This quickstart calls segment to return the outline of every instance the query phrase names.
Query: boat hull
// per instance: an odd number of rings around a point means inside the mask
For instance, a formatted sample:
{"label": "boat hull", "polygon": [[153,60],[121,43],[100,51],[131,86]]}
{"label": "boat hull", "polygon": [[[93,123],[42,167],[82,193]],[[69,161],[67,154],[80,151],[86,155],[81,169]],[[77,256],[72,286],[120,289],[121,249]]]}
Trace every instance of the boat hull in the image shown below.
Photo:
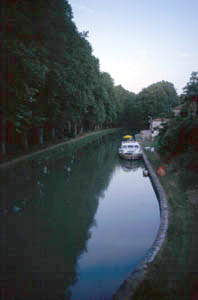
{"label": "boat hull", "polygon": [[134,160],[139,159],[143,156],[142,155],[141,153],[134,153],[130,154],[124,153],[119,153],[119,156],[124,159],[130,160]]}

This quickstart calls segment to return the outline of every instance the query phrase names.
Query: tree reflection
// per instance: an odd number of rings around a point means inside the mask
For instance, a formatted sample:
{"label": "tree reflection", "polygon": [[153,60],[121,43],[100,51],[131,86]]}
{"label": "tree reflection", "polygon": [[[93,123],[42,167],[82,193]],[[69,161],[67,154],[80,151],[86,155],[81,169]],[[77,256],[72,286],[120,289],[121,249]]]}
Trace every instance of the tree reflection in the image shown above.
{"label": "tree reflection", "polygon": [[[7,286],[12,289],[13,299],[70,299],[69,287],[75,283],[78,278],[76,269],[79,256],[86,250],[86,244],[90,236],[90,228],[95,224],[94,217],[97,210],[100,198],[104,193],[110,181],[117,159],[117,148],[114,143],[103,139],[102,144],[94,143],[76,152],[71,159],[64,160],[50,161],[37,167],[27,166],[23,169],[17,169],[15,182],[12,169],[6,173],[6,184],[4,188],[3,198],[8,204],[8,220],[6,230],[6,252],[1,244],[1,261],[6,266],[2,276],[6,278]],[[12,209],[14,206],[21,208],[20,212]],[[6,221],[1,218],[1,225]]]}

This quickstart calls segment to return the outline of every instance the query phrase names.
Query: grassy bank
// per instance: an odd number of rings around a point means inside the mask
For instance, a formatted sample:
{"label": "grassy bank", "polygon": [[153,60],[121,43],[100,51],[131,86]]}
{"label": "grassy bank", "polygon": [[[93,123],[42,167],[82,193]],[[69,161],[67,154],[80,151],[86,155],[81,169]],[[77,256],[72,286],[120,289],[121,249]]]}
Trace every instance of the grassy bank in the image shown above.
{"label": "grassy bank", "polygon": [[[192,299],[191,294],[193,293],[194,275],[190,267],[190,253],[192,246],[192,236],[189,232],[190,228],[192,228],[192,213],[188,202],[187,191],[181,184],[179,177],[179,173],[177,170],[173,169],[171,165],[165,165],[166,176],[159,176],[160,181],[165,191],[167,197],[169,209],[169,223],[167,237],[159,253],[154,261],[149,265],[147,274],[144,280],[137,289],[132,299],[139,300],[143,299],[150,300],[159,299],[165,300],[165,299],[169,300]],[[157,172],[158,167],[163,164],[162,159],[157,152],[146,152],[147,156],[155,171]]]}
{"label": "grassy bank", "polygon": [[25,161],[30,161],[38,163],[54,158],[54,159],[59,158],[63,156],[69,156],[74,152],[80,148],[88,144],[89,143],[99,139],[106,135],[111,134],[112,134],[119,131],[121,129],[115,128],[110,128],[112,129],[107,129],[93,132],[87,133],[81,136],[77,136],[77,137],[70,140],[64,141],[61,142],[52,146],[47,147],[41,150],[29,153],[28,153],[17,158],[0,164],[0,168],[9,167],[17,163],[22,163]]}

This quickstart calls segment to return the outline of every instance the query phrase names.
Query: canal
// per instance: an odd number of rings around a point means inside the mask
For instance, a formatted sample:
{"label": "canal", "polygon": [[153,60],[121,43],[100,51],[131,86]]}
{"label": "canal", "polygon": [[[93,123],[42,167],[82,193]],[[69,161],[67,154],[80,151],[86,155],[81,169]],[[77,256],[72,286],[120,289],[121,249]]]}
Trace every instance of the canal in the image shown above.
{"label": "canal", "polygon": [[87,146],[77,151],[72,156],[37,164],[33,162],[23,166],[4,171],[1,175],[2,187],[0,192],[1,200],[1,226],[2,230],[1,249],[1,280],[8,287],[6,291],[12,295],[14,299],[33,299],[110,300],[123,281],[130,273],[152,245],[158,230],[160,219],[159,204],[149,178],[143,176],[144,161],[123,161],[116,155],[120,140],[115,137],[106,137]]}

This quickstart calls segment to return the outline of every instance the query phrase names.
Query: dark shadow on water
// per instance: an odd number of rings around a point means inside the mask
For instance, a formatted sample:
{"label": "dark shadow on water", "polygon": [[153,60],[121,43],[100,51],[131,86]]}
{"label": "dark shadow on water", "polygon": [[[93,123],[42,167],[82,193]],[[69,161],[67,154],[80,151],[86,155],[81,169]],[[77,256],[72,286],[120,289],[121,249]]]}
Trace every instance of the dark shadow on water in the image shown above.
{"label": "dark shadow on water", "polygon": [[[112,294],[120,283],[136,264],[139,258],[130,259],[134,252],[140,252],[142,256],[146,250],[141,246],[143,239],[135,240],[135,235],[136,226],[140,226],[141,234],[143,229],[141,224],[131,223],[131,214],[138,210],[143,200],[148,205],[147,212],[151,204],[144,200],[145,195],[138,192],[144,186],[147,193],[154,193],[148,179],[142,176],[143,161],[128,161],[120,160],[117,154],[120,138],[112,136],[93,143],[73,153],[70,157],[44,162],[28,162],[21,166],[17,166],[0,174],[2,186],[0,190],[0,226],[1,230],[0,241],[0,295],[5,294],[13,300],[35,299],[40,300],[60,299],[69,300],[110,299]],[[75,293],[79,294],[84,282],[93,280],[99,290],[104,288],[102,298],[97,295],[91,294],[92,298],[81,296],[73,298]],[[156,227],[157,221],[152,223],[147,213],[133,216],[132,221],[147,217],[152,231]],[[118,244],[119,236],[123,236],[123,232],[131,235]],[[134,226],[134,239],[131,234],[126,225]],[[115,241],[117,249],[112,252],[112,247]],[[120,265],[116,267],[113,262],[120,261]],[[91,293],[89,283],[88,287],[87,295]],[[133,191],[132,182],[137,190]],[[97,260],[99,265],[94,265]],[[118,257],[112,255],[118,253]],[[105,281],[111,287],[106,286]],[[113,279],[108,283],[109,278]],[[135,198],[140,197],[140,201]]]}
{"label": "dark shadow on water", "polygon": [[78,258],[86,249],[87,240],[91,237],[90,229],[94,223],[94,216],[97,210],[100,196],[107,188],[114,168],[116,157],[115,144],[104,139],[100,142],[96,142],[76,152],[70,158],[53,161],[34,163],[27,163],[23,166],[6,171],[1,175],[2,188],[0,192],[1,205],[0,210],[1,215],[0,222],[2,231],[0,248],[1,266],[0,288],[6,288],[3,292],[12,294],[17,299],[69,299],[69,290],[65,292],[65,288],[71,286],[77,281],[78,275],[76,268]]}

